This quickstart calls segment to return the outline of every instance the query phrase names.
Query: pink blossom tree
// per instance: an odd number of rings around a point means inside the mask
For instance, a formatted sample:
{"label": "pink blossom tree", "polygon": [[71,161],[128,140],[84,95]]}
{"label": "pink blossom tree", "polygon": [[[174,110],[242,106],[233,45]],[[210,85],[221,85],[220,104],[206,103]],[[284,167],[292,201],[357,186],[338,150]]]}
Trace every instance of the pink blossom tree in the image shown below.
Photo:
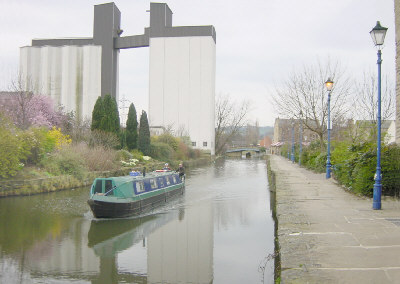
{"label": "pink blossom tree", "polygon": [[35,94],[29,90],[25,90],[24,85],[19,80],[17,83],[13,83],[11,92],[5,92],[1,93],[0,100],[1,104],[0,105],[3,111],[13,122],[16,126],[22,129],[26,129],[32,126],[42,126],[50,128],[53,126],[59,126],[64,118],[63,112],[61,108],[56,109],[52,98],[48,96]]}

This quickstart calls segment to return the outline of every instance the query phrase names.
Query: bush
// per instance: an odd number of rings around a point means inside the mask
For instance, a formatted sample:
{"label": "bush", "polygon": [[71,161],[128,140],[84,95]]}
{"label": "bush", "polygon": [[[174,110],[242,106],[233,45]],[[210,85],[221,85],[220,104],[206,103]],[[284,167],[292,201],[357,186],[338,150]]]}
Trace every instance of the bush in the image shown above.
{"label": "bush", "polygon": [[70,151],[76,153],[83,159],[85,167],[90,171],[100,171],[113,170],[118,168],[118,163],[121,159],[118,159],[118,155],[119,151],[117,152],[111,149],[105,148],[101,146],[98,146],[90,148],[85,143],[81,143],[70,147]]}
{"label": "bush", "polygon": [[89,142],[89,146],[92,147],[101,146],[108,149],[114,148],[114,149],[120,146],[120,141],[119,137],[115,134],[113,133],[100,130],[93,130],[90,135]]}
{"label": "bush", "polygon": [[336,143],[332,152],[332,156],[331,160],[333,173],[336,179],[342,184],[349,188],[352,188],[353,179],[352,177],[355,166],[355,162],[356,154],[351,151],[351,147],[349,142],[339,142],[341,143]]}
{"label": "bush", "polygon": [[176,151],[175,158],[175,159],[179,160],[183,160],[188,158],[189,156],[189,148],[184,142],[179,139],[178,140],[178,147]]}
{"label": "bush", "polygon": [[123,150],[120,150],[116,151],[116,160],[120,161],[121,160],[128,160],[133,158],[132,152],[131,154],[129,151],[125,150],[121,149]]}
{"label": "bush", "polygon": [[35,127],[20,133],[21,137],[25,146],[24,146],[29,152],[25,160],[27,164],[35,165],[39,164],[42,159],[49,153],[53,151],[56,147],[57,139],[55,136],[50,135],[48,130],[43,127],[39,128]]}
{"label": "bush", "polygon": [[62,149],[49,155],[42,161],[42,165],[50,174],[55,175],[71,175],[81,180],[84,176],[86,171],[84,165],[85,164],[84,159],[76,150],[74,147],[66,147]]}
{"label": "bush", "polygon": [[23,142],[22,138],[18,135],[18,131],[4,118],[0,117],[0,177],[5,178],[11,177],[15,175],[24,166],[20,161],[25,159],[29,153],[29,151],[26,146]]}
{"label": "bush", "polygon": [[135,149],[131,151],[132,157],[132,158],[136,159],[140,161],[141,161],[145,160],[143,158],[143,153],[137,149]]}
{"label": "bush", "polygon": [[65,135],[62,133],[60,128],[57,128],[53,126],[53,127],[47,134],[50,140],[51,139],[55,144],[55,148],[59,150],[60,149],[64,146],[67,145],[71,144],[72,140],[69,137],[69,135]]}
{"label": "bush", "polygon": [[162,142],[155,142],[150,145],[150,155],[155,159],[161,160],[162,161],[171,162],[173,159],[174,150],[167,144]]}
{"label": "bush", "polygon": [[152,137],[154,142],[161,142],[167,144],[175,151],[177,151],[179,146],[179,139],[175,137],[168,133],[165,133],[159,136]]}
{"label": "bush", "polygon": [[311,170],[322,173],[326,170],[326,162],[327,156],[326,152],[321,152],[320,143],[317,141],[312,143],[307,147],[303,147],[302,154],[302,165]]}
{"label": "bush", "polygon": [[383,183],[382,193],[385,195],[395,196],[399,197],[400,193],[400,146],[390,145],[383,148],[381,160],[382,174],[382,185]]}

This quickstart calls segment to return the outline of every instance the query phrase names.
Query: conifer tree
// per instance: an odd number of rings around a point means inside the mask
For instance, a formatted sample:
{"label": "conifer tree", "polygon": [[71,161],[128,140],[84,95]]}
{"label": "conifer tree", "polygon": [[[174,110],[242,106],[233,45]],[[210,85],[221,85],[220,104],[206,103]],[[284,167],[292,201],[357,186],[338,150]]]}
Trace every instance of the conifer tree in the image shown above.
{"label": "conifer tree", "polygon": [[129,108],[127,120],[126,125],[126,143],[128,150],[137,149],[138,135],[137,128],[138,124],[137,120],[137,116],[135,107],[133,103],[132,102]]}
{"label": "conifer tree", "polygon": [[113,99],[110,94],[108,94],[104,97],[103,102],[103,114],[100,123],[99,129],[104,130],[102,131],[110,132],[114,133],[118,135],[120,130],[120,125],[119,114],[117,104],[114,97]]}
{"label": "conifer tree", "polygon": [[150,134],[149,125],[147,117],[147,113],[143,110],[140,119],[139,131],[138,142],[138,149],[145,155],[149,155],[150,153]]}
{"label": "conifer tree", "polygon": [[91,130],[99,129],[100,127],[100,123],[102,119],[104,111],[103,110],[103,100],[101,96],[99,96],[95,104],[94,108],[92,112],[92,117]]}

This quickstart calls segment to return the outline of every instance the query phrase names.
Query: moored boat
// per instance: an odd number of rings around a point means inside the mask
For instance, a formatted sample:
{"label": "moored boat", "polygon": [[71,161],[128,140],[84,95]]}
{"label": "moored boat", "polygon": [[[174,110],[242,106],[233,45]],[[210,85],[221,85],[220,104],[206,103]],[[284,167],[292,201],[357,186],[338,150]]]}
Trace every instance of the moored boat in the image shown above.
{"label": "moored boat", "polygon": [[150,210],[166,202],[173,197],[177,195],[183,194],[184,188],[184,178],[182,182],[177,173],[169,171],[164,171],[160,172],[153,172],[146,174],[146,176],[139,175],[135,176],[127,176],[103,178],[96,178],[92,185],[88,202],[93,214],[97,218],[116,218],[127,217],[137,215]]}

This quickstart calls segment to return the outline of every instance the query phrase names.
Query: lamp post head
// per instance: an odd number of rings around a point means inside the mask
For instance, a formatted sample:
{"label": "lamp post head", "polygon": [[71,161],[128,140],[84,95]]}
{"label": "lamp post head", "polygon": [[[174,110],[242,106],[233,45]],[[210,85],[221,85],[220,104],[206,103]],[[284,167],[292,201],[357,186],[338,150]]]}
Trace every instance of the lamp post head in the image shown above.
{"label": "lamp post head", "polygon": [[328,78],[326,82],[325,81],[325,85],[328,91],[331,91],[333,87],[333,83],[335,83],[330,79],[332,78]]}
{"label": "lamp post head", "polygon": [[377,21],[377,23],[375,27],[370,31],[370,34],[374,43],[374,45],[378,47],[378,49],[380,49],[384,42],[385,36],[388,29],[389,28],[383,27],[381,26],[379,21]]}

